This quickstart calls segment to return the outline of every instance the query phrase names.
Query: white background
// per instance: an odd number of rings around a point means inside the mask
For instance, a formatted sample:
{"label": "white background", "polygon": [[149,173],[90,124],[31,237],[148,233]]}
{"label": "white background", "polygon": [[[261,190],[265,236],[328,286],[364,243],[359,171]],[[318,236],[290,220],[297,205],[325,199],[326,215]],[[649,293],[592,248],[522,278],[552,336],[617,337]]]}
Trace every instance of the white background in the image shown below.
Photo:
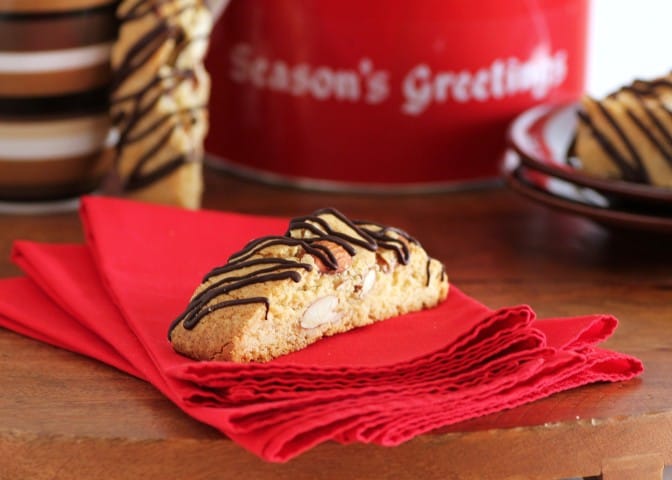
{"label": "white background", "polygon": [[672,70],[672,0],[590,0],[590,12],[587,79],[586,90],[591,95],[600,97],[631,81],[636,77],[645,79],[663,75]]}

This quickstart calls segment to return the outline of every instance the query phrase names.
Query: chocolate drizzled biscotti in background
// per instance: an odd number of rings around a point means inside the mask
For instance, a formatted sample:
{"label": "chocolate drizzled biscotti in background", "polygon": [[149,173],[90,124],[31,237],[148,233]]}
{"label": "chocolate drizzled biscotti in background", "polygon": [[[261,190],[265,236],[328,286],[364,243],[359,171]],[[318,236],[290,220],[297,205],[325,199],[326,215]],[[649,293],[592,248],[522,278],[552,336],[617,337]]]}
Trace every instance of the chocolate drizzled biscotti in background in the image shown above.
{"label": "chocolate drizzled biscotti in background", "polygon": [[120,194],[136,199],[179,206],[194,209],[199,207],[203,187],[202,174],[203,143],[208,127],[207,106],[209,97],[210,81],[203,64],[212,25],[212,15],[202,0],[123,0],[118,7],[120,26],[119,35],[112,52],[113,83],[111,97],[111,115],[115,133],[114,160],[114,171],[106,183],[107,193]]}
{"label": "chocolate drizzled biscotti in background", "polygon": [[241,250],[230,257],[227,264],[216,268],[206,275],[185,310],[170,326],[169,338],[176,351],[198,360],[224,360],[240,362],[262,362],[301,349],[323,338],[405,313],[433,307],[447,297],[448,280],[442,263],[430,257],[417,241],[402,230],[366,221],[352,221],[334,209],[325,209],[308,216],[292,219],[285,235],[264,237],[252,241]]}
{"label": "chocolate drizzled biscotti in background", "polygon": [[601,100],[584,96],[578,116],[579,120],[574,144],[570,152],[570,161],[573,157],[577,167],[589,174],[596,176],[664,187],[672,188],[672,74],[650,81],[639,80],[622,88]]}

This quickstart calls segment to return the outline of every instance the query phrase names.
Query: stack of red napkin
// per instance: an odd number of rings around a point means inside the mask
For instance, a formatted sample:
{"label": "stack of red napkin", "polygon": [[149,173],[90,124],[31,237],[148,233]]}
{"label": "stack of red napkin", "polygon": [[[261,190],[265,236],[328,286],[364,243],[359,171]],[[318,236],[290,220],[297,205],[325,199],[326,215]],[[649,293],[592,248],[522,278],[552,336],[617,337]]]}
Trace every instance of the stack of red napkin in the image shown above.
{"label": "stack of red napkin", "polygon": [[201,277],[254,237],[285,232],[287,220],[216,212],[193,212],[114,199],[83,198],[81,216],[87,237],[86,245],[60,245],[17,242],[12,256],[27,277],[0,280],[0,325],[36,339],[96,358],[149,382],[191,416],[218,429],[245,448],[269,461],[285,461],[323,441],[368,442],[391,446],[442,426],[512,407],[590,382],[627,380],[642,372],[642,364],[636,358],[595,347],[615,330],[617,321],[608,315],[538,320],[527,305],[492,311],[452,286],[447,300],[435,309],[402,316],[320,341],[302,351],[262,364],[239,364],[224,362],[197,362],[174,353],[167,339],[168,326],[185,307]]}

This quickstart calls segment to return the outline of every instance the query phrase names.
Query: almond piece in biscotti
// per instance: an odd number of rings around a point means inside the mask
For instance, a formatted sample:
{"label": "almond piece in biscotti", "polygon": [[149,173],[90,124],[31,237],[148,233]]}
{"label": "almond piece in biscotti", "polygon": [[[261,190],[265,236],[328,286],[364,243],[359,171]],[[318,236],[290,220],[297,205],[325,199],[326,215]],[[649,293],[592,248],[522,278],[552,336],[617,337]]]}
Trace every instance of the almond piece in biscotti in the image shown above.
{"label": "almond piece in biscotti", "polygon": [[336,311],[339,301],[337,297],[333,295],[329,295],[318,299],[311,304],[306,310],[303,315],[300,322],[301,328],[310,329],[338,320],[340,314]]}
{"label": "almond piece in biscotti", "polygon": [[320,240],[312,244],[312,247],[316,248],[324,252],[328,258],[334,262],[335,268],[324,264],[322,260],[317,256],[314,256],[315,262],[320,272],[325,273],[340,273],[346,270],[352,263],[352,258],[348,252],[340,245],[334,242],[327,240]]}
{"label": "almond piece in biscotti", "polygon": [[374,286],[376,282],[376,272],[374,269],[370,269],[363,278],[362,286],[361,287],[360,296],[364,297],[366,295],[371,291]]}

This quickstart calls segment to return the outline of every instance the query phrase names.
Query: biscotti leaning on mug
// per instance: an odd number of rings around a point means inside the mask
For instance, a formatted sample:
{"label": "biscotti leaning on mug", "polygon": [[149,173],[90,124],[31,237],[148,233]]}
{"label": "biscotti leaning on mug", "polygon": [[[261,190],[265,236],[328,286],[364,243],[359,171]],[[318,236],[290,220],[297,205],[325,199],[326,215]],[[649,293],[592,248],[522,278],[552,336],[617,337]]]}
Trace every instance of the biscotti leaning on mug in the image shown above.
{"label": "biscotti leaning on mug", "polygon": [[575,141],[569,153],[570,162],[588,174],[607,179],[646,184],[659,187],[672,188],[672,74],[649,81],[638,80],[599,100],[587,96],[582,99],[578,115],[578,123]]}
{"label": "biscotti leaning on mug", "polygon": [[252,241],[228,259],[228,263],[209,272],[198,287],[185,310],[170,326],[169,339],[177,352],[198,360],[220,360],[240,362],[263,362],[303,348],[324,337],[347,331],[398,315],[435,306],[447,297],[448,280],[443,264],[429,256],[420,243],[402,230],[367,221],[351,221],[335,209],[322,209],[308,216],[292,219],[285,235],[263,237]]}
{"label": "biscotti leaning on mug", "polygon": [[115,137],[114,148],[110,151],[114,156],[114,168],[104,188],[107,193],[124,195],[131,198],[195,209],[200,206],[203,187],[202,171],[203,143],[208,127],[207,107],[210,89],[209,76],[203,65],[212,26],[212,15],[202,0],[123,0],[118,7],[117,15],[120,21],[119,35],[112,52],[113,83],[110,108]]}

